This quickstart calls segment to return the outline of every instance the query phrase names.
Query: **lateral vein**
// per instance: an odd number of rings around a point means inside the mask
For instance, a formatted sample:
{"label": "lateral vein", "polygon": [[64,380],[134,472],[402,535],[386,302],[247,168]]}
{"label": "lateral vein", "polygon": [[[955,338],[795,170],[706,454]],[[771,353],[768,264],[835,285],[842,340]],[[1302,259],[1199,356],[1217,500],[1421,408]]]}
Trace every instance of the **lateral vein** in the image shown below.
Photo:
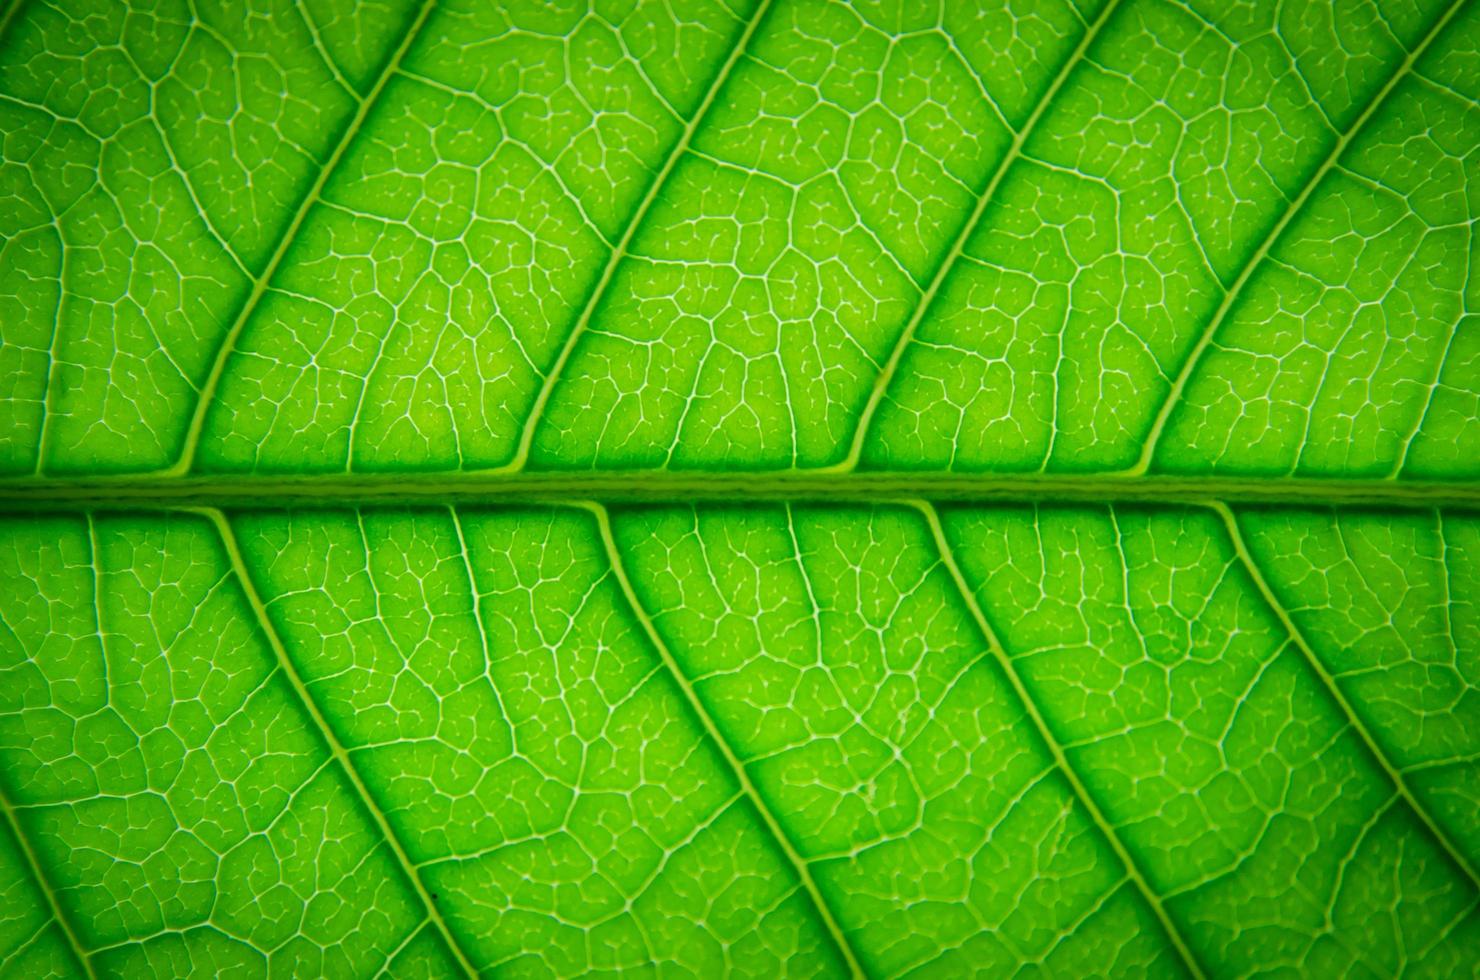
{"label": "lateral vein", "polygon": [[212,406],[225,369],[247,324],[252,318],[309,214],[320,201],[325,187],[362,128],[365,121],[435,8],[438,0],[426,0],[370,89],[359,101],[358,106],[333,150],[281,236],[265,268],[255,277],[251,290],[218,349],[205,383],[201,387],[177,462],[161,471],[165,474],[177,475],[189,472],[194,463],[208,412]]}
{"label": "lateral vein", "polygon": [[1060,90],[1121,1],[1109,0],[1068,57],[1022,127],[1016,131],[1010,147],[998,164],[967,219],[915,304],[911,315],[878,376],[856,426],[847,456],[831,469],[846,473],[857,468],[874,417],[883,401],[908,347],[943,284],[960,258],[1007,174],[1022,156],[1024,147]]}
{"label": "lateral vein", "polygon": [[1394,785],[1399,796],[1425,827],[1443,852],[1462,871],[1476,891],[1480,893],[1480,875],[1475,867],[1420,803],[1409,784],[1403,769],[1392,761],[1325,665],[1265,578],[1248,548],[1235,515],[1228,506],[1219,501],[1209,505],[1223,521],[1235,552],[1264,601],[1280,622],[1310,668],[1315,672],[1327,694],[1357,735],[1372,758]]}
{"label": "lateral vein", "polygon": [[1070,762],[1062,745],[1052,731],[965,578],[955,558],[934,506],[924,500],[911,503],[925,518],[941,558],[974,622],[1013,689],[1058,768],[1070,784],[1076,797],[1102,833],[1124,867],[1128,876],[1156,916],[1184,965],[1193,976],[1201,980],[1207,975],[1165,908],[1161,897],[1152,888],[1111,822],[1107,819]]}
{"label": "lateral vein", "polygon": [[365,784],[345,747],[323,714],[293,662],[269,617],[264,603],[249,572],[230,523],[219,509],[205,509],[197,512],[212,522],[218,531],[236,577],[278,664],[328,746],[331,754],[349,780],[425,909],[427,920],[436,927],[464,974],[471,978],[478,977],[478,972],[450,930],[387,818]]}
{"label": "lateral vein", "polygon": [[28,838],[21,828],[14,806],[3,786],[0,784],[0,810],[47,905],[52,918],[62,931],[70,949],[88,978],[96,980],[97,973],[88,955],[63,911],[55,891],[40,862]]}
{"label": "lateral vein", "polygon": [[689,147],[698,128],[745,51],[769,8],[771,0],[761,0],[737,42],[709,85],[702,100],[628,221],[600,276],[583,305],[577,320],[566,337],[554,363],[545,376],[523,426],[514,456],[508,463],[488,472],[520,472],[525,468],[537,427],[543,418],[546,406],[568,363],[580,338],[584,334],[613,280],[617,269],[628,256],[631,243],[672,172]]}
{"label": "lateral vein", "polygon": [[1137,461],[1124,472],[1128,475],[1138,475],[1148,470],[1169,418],[1181,399],[1194,371],[1245,288],[1278,241],[1337,164],[1352,141],[1363,129],[1463,5],[1466,0],[1452,0],[1451,4],[1436,20],[1425,35],[1380,88],[1369,99],[1361,112],[1340,136],[1320,165],[1305,182],[1300,192],[1290,203],[1243,265],[1237,278],[1224,292],[1222,299],[1186,359],[1153,421]]}
{"label": "lateral vein", "polygon": [[750,778],[748,772],[684,673],[641,602],[627,573],[613,535],[608,512],[602,504],[588,502],[576,505],[594,516],[614,576],[631,610],[671,676],[701,723],[709,739],[721,753],[741,788],[761,817],[764,824],[796,874],[853,976],[863,978],[866,974],[846,935],[812,875],[808,864],[795,848],[763,796]]}
{"label": "lateral vein", "polygon": [[4,41],[9,28],[14,23],[19,20],[20,13],[26,6],[26,0],[9,0],[0,11],[0,42]]}

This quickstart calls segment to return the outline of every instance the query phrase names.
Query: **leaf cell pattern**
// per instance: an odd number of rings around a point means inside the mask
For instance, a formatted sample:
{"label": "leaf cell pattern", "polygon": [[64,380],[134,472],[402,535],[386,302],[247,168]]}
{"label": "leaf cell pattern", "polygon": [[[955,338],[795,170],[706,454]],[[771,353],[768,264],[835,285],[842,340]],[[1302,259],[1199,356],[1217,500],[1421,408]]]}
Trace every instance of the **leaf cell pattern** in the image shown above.
{"label": "leaf cell pattern", "polygon": [[1480,344],[1474,269],[1480,178],[1480,5],[1470,0],[856,0],[367,0],[10,1],[0,18],[0,976],[1414,976],[1474,976],[1480,964]]}

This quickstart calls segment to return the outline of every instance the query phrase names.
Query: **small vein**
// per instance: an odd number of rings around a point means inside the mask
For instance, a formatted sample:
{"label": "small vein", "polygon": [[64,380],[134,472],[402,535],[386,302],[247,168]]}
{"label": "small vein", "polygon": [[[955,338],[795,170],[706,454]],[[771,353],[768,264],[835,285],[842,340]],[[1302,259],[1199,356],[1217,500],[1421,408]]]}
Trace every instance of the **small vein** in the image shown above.
{"label": "small vein", "polygon": [[345,76],[341,67],[333,56],[324,40],[323,31],[315,16],[311,5],[305,3],[299,7],[298,11],[308,33],[314,51],[342,89],[353,95],[358,95],[356,88]]}
{"label": "small vein", "polygon": [[950,273],[964,254],[965,247],[977,229],[1006,176],[1023,154],[1023,149],[1063,86],[1118,6],[1121,0],[1110,0],[1086,31],[1038,102],[1023,127],[1016,131],[1007,153],[1001,159],[967,219],[914,306],[911,315],[876,380],[855,429],[848,453],[843,461],[828,469],[849,473],[858,466],[873,419],[889,389],[907,348]]}
{"label": "small vein", "polygon": [[[1462,326],[1470,315],[1468,300],[1469,289],[1465,289],[1461,301],[1461,308],[1455,316],[1455,321],[1449,330],[1444,349],[1434,367],[1425,391],[1423,408],[1415,414],[1414,420],[1403,436],[1396,459],[1388,478],[1397,479],[1406,467],[1408,458],[1433,408],[1436,396],[1443,382],[1446,367],[1452,354]],[[1471,283],[1475,260],[1475,248],[1466,249],[1466,266],[1463,283]]]}
{"label": "small vein", "polygon": [[481,598],[461,517],[456,507],[449,506],[448,511],[458,545],[461,563],[467,578],[472,615],[478,633],[483,663],[483,674],[488,683],[488,687],[514,750],[519,751],[519,734],[512,721],[512,716],[506,708],[501,694],[493,679],[493,669],[494,655],[489,642],[489,633],[485,626],[481,605]]}
{"label": "small vein", "polygon": [[427,924],[415,929],[411,930],[405,938],[394,948],[387,953],[381,966],[374,975],[376,980],[385,977],[392,977],[391,968],[403,952],[432,927]]}
{"label": "small vein", "polygon": [[1468,880],[1473,888],[1480,892],[1480,873],[1416,798],[1402,769],[1391,760],[1345,694],[1336,679],[1316,653],[1264,576],[1248,548],[1233,511],[1225,503],[1214,501],[1207,504],[1223,521],[1234,549],[1264,601],[1278,619],[1345,719],[1358,736],[1371,757],[1392,782],[1408,807],[1426,828],[1440,848]]}
{"label": "small vein", "polygon": [[577,320],[567,335],[554,363],[546,374],[526,419],[513,458],[491,472],[520,472],[526,467],[537,427],[543,418],[546,407],[581,337],[586,333],[594,314],[614,280],[616,270],[628,256],[632,242],[677,164],[688,149],[697,130],[764,19],[772,0],[761,0],[737,42],[709,85],[702,100],[660,169],[653,178],[606,263],[599,278],[584,302]]}
{"label": "small vein", "polygon": [[1221,326],[1227,319],[1243,291],[1283,235],[1333,169],[1355,137],[1359,134],[1461,8],[1466,0],[1454,0],[1379,90],[1373,94],[1361,112],[1340,136],[1318,168],[1307,179],[1298,195],[1292,200],[1243,265],[1237,278],[1224,292],[1222,299],[1184,362],[1167,395],[1160,405],[1136,462],[1122,472],[1126,475],[1140,475],[1148,470],[1172,412],[1181,401],[1186,387]]}
{"label": "small vein", "polygon": [[1128,876],[1157,918],[1181,961],[1191,975],[1201,980],[1206,974],[1168,913],[1161,897],[1152,888],[1111,822],[1105,816],[1070,762],[1062,745],[1051,730],[995,630],[983,611],[956,560],[934,505],[925,501],[913,501],[909,504],[922,514],[928,525],[941,559],[971,617],[1003,672],[1058,768],[1070,784],[1077,799],[1084,807],[1124,867]]}
{"label": "small vein", "polygon": [[23,960],[31,949],[35,948],[50,931],[53,923],[51,919],[46,919],[27,937],[0,960],[0,975],[11,976],[15,964]]}
{"label": "small vein", "polygon": [[[94,511],[89,510],[84,515],[89,546],[93,623],[98,643],[102,687],[111,705],[113,687],[106,638],[103,623],[103,612],[102,553]],[[167,649],[167,645],[162,644],[160,649]]]}
{"label": "small vein", "polygon": [[321,198],[329,179],[337,169],[372,109],[436,6],[437,0],[427,0],[404,34],[400,44],[385,64],[370,91],[363,97],[330,156],[281,236],[265,268],[254,280],[252,289],[233,321],[217,352],[206,380],[200,391],[177,461],[160,472],[171,475],[188,473],[194,464],[205,422],[226,367],[247,324],[253,317],[283,261],[310,213]]}
{"label": "small vein", "polygon": [[288,680],[329,748],[331,756],[338,762],[423,905],[428,919],[439,931],[462,971],[467,977],[476,977],[478,973],[453,935],[386,816],[368,789],[343,744],[323,714],[293,662],[269,617],[264,603],[248,570],[234,533],[224,514],[218,509],[195,511],[210,520],[217,530],[232,567],[264,638],[272,649],[280,669]]}
{"label": "small vein", "polygon": [[0,810],[8,827],[22,854],[30,872],[45,900],[52,918],[59,926],[73,955],[88,978],[96,980],[97,974],[89,956],[62,910],[56,891],[44,871],[39,858],[21,827],[14,805],[4,787],[0,784]]}
{"label": "small vein", "polygon": [[575,505],[594,517],[613,574],[634,616],[702,725],[708,737],[722,755],[741,788],[761,817],[766,828],[792,867],[843,958],[852,977],[866,976],[858,957],[811,873],[808,863],[797,851],[764,798],[752,781],[743,763],[736,754],[684,673],[641,602],[629,577],[614,538],[607,509],[599,503],[584,502]]}

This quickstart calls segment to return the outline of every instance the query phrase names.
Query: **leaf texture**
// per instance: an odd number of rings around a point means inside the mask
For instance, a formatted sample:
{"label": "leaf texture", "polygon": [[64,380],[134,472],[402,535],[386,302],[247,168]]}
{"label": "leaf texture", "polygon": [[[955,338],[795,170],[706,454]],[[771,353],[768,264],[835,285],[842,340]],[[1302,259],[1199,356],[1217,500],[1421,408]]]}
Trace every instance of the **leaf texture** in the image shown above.
{"label": "leaf texture", "polygon": [[1480,179],[1480,6],[1470,0],[1210,3],[1173,0],[619,0],[549,4],[464,0],[18,1],[0,13],[0,975],[9,976],[1470,976],[1480,963],[1480,342],[1474,271]]}

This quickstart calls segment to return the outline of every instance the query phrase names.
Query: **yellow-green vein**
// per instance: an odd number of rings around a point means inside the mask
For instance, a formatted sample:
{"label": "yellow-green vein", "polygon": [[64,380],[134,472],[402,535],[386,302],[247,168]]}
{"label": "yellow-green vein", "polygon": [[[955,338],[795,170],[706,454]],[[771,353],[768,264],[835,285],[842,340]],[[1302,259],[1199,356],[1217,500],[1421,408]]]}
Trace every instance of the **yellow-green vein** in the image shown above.
{"label": "yellow-green vein", "polygon": [[567,335],[553,365],[545,375],[534,402],[526,417],[513,458],[495,471],[520,472],[527,462],[536,430],[544,415],[544,411],[575,349],[611,284],[617,269],[626,257],[635,236],[678,162],[688,149],[697,130],[764,18],[771,0],[760,0],[743,32],[709,85],[702,100],[660,169],[655,175],[630,219],[585,302],[575,323]]}
{"label": "yellow-green vein", "polygon": [[1453,0],[1382,86],[1369,99],[1363,109],[1332,146],[1329,152],[1244,263],[1238,277],[1224,292],[1221,301],[1191,350],[1154,418],[1137,461],[1124,471],[1126,475],[1140,475],[1148,470],[1168,421],[1198,365],[1245,288],[1272,249],[1339,161],[1349,145],[1461,8],[1467,0]]}
{"label": "yellow-green vein", "polygon": [[934,506],[924,501],[911,501],[911,505],[922,514],[928,525],[941,559],[968,611],[1057,767],[1069,783],[1077,799],[1100,830],[1164,930],[1183,964],[1194,977],[1203,978],[1206,974],[1166,909],[1160,896],[1154,891],[1113,825],[1105,816],[1070,762],[1065,751],[1044,717],[957,563]]}
{"label": "yellow-green vein", "polygon": [[96,980],[97,974],[86,951],[62,909],[55,891],[46,875],[38,858],[20,824],[14,807],[4,786],[0,784],[0,811],[24,859],[35,884],[42,894],[52,918],[61,930],[70,950],[89,979]]}
{"label": "yellow-green vein", "polygon": [[1394,785],[1398,794],[1425,827],[1442,850],[1464,874],[1476,891],[1480,893],[1480,878],[1476,869],[1416,798],[1402,769],[1390,759],[1296,623],[1267,581],[1253,558],[1232,510],[1222,502],[1213,502],[1208,505],[1222,518],[1234,550],[1263,600],[1280,622],[1296,647],[1373,759]]}
{"label": "yellow-green vein", "polygon": [[792,867],[853,977],[866,976],[856,953],[813,877],[807,862],[798,852],[765,799],[753,782],[742,760],[738,757],[678,663],[642,604],[628,575],[612,532],[609,515],[604,505],[589,502],[579,506],[593,515],[613,574],[634,616],[711,741],[722,755],[741,788],[761,817],[769,833]]}
{"label": "yellow-green vein", "polygon": [[200,391],[176,462],[160,472],[167,475],[177,475],[189,472],[193,466],[206,420],[227,365],[245,328],[267,292],[276,273],[309,214],[320,200],[330,178],[336,170],[378,99],[435,8],[437,0],[426,0],[395,50],[385,63],[370,90],[360,99],[356,110],[327,160],[281,236],[265,268],[255,279],[251,290],[218,348],[209,373]]}
{"label": "yellow-green vein", "polygon": [[214,523],[245,597],[255,616],[262,634],[272,650],[278,664],[344,773],[349,780],[402,871],[420,900],[428,919],[437,928],[465,976],[476,977],[478,973],[450,930],[387,818],[364,782],[348,752],[322,712],[289,654],[270,618],[241,552],[229,522],[220,510],[209,509],[198,512]]}
{"label": "yellow-green vein", "polygon": [[1058,93],[1119,5],[1120,0],[1109,0],[1081,38],[1037,103],[1023,127],[1016,132],[1009,148],[998,164],[970,214],[915,305],[905,327],[896,341],[884,366],[877,377],[854,431],[847,455],[841,462],[825,469],[848,472],[857,468],[874,417],[886,395],[905,353],[940,289],[964,251],[1006,176],[1021,156],[1026,143],[1056,98]]}

